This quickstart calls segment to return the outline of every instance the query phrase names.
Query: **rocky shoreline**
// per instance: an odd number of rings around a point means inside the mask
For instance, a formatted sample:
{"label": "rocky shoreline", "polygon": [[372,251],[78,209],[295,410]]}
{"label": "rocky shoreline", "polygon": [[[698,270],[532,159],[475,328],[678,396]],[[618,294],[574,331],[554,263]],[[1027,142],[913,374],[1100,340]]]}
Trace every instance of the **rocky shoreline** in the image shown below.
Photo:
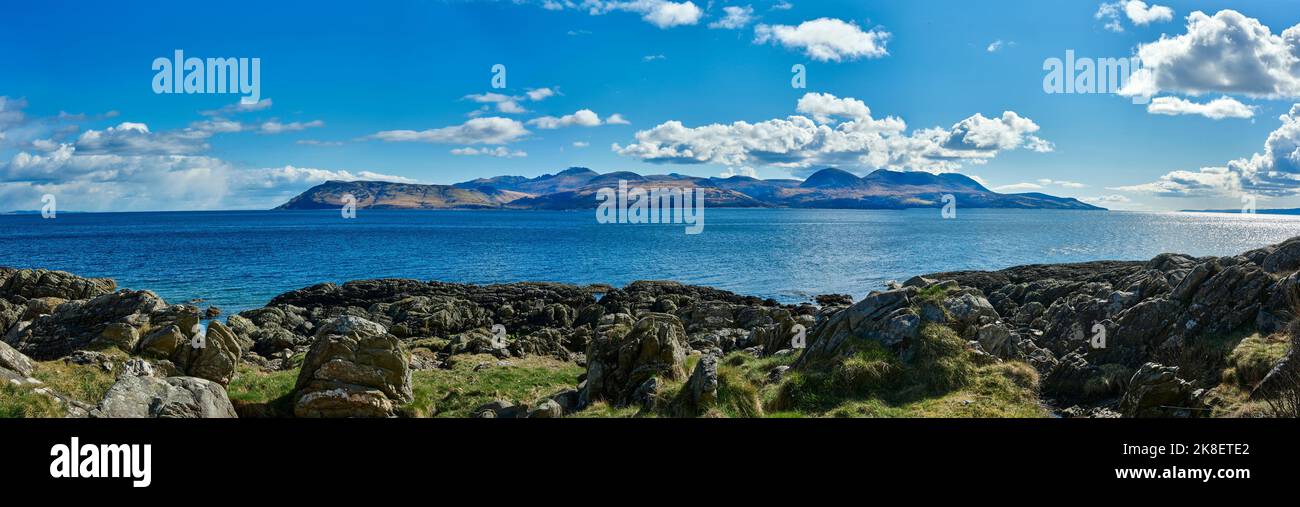
{"label": "rocky shoreline", "polygon": [[1293,416],[1296,379],[1294,352],[1300,238],[1233,256],[1207,259],[1167,253],[1148,261],[1022,266],[999,271],[941,273],[916,277],[854,301],[847,295],[825,295],[798,306],[675,282],[640,281],[621,288],[525,282],[483,286],[395,279],[320,284],[282,294],[260,308],[199,324],[214,315],[193,305],[169,304],[149,290],[117,289],[115,282],[55,271],[0,268],[0,415],[47,417],[451,417],[782,416],[1113,417]]}

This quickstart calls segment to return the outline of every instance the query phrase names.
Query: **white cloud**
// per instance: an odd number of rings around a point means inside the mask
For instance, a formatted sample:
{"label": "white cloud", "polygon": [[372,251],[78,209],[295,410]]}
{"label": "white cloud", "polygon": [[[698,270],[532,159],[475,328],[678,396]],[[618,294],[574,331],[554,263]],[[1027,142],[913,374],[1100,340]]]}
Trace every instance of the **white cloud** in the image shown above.
{"label": "white cloud", "polygon": [[1034,182],[1023,182],[993,187],[991,189],[997,192],[1025,192],[1042,190],[1051,187],[1057,187],[1073,189],[1086,188],[1084,184],[1071,181],[1045,179],[1039,179]]}
{"label": "white cloud", "polygon": [[703,15],[703,11],[691,1],[679,2],[664,0],[641,0],[621,1],[585,0],[580,6],[593,15],[598,15],[616,11],[632,12],[642,15],[642,19],[662,29],[685,25],[696,25]]}
{"label": "white cloud", "polygon": [[1225,166],[1202,168],[1198,171],[1178,170],[1163,175],[1156,181],[1143,184],[1114,188],[1114,190],[1148,193],[1168,197],[1209,196],[1231,196],[1246,193],[1268,196],[1290,196],[1300,193],[1300,104],[1294,104],[1288,114],[1278,117],[1282,124],[1268,136],[1262,153],[1256,153],[1249,157],[1229,161]]}
{"label": "white cloud", "polygon": [[590,144],[590,143],[582,141],[574,141],[571,145],[577,148],[585,148],[591,145]]}
{"label": "white cloud", "polygon": [[855,122],[854,126],[856,130],[898,133],[906,129],[905,121],[892,116],[880,120],[872,119],[870,108],[860,100],[848,97],[842,99],[827,93],[807,93],[798,100],[796,108],[797,112],[810,115],[819,123],[824,124],[837,122],[837,118],[851,120]]}
{"label": "white cloud", "polygon": [[1129,197],[1119,194],[1108,194],[1110,195],[1105,195],[1090,197],[1085,197],[1078,199],[1087,203],[1097,205],[1120,204],[1126,204],[1132,202]]}
{"label": "white cloud", "polygon": [[733,167],[729,167],[719,175],[723,178],[729,178],[735,176],[743,176],[753,178],[757,178],[757,171],[751,167],[741,167],[737,168]]}
{"label": "white cloud", "polygon": [[771,8],[771,10],[789,10],[793,8],[793,4],[785,1],[781,1],[774,4]]}
{"label": "white cloud", "polygon": [[201,129],[189,129],[160,133],[152,133],[146,124],[133,122],[123,122],[118,125],[101,130],[87,130],[78,137],[75,143],[76,150],[84,154],[137,155],[179,155],[199,153],[208,149],[206,141],[214,131]]}
{"label": "white cloud", "polygon": [[278,133],[301,131],[310,128],[318,128],[324,126],[324,122],[320,120],[316,120],[305,122],[296,122],[282,123],[277,120],[273,119],[262,123],[258,127],[258,132],[265,134],[280,134]]}
{"label": "white cloud", "polygon": [[1174,12],[1170,7],[1153,4],[1149,6],[1144,2],[1140,0],[1130,0],[1124,3],[1124,11],[1130,21],[1137,25],[1145,25],[1155,22],[1167,22],[1172,20]]}
{"label": "white cloud", "polygon": [[342,141],[328,141],[313,139],[304,139],[295,141],[296,144],[314,146],[340,146],[344,144]]}
{"label": "white cloud", "polygon": [[548,87],[544,88],[539,88],[530,90],[525,93],[529,100],[535,102],[540,101],[558,94],[558,92],[551,88]]}
{"label": "white cloud", "polygon": [[1195,96],[1206,93],[1239,94],[1256,98],[1300,98],[1300,24],[1287,29],[1275,36],[1269,28],[1258,21],[1231,10],[1223,10],[1211,16],[1198,11],[1189,15],[1185,34],[1171,37],[1162,36],[1160,40],[1139,46],[1137,52],[1143,67],[1134,72],[1120,94],[1126,96],[1152,97],[1163,91]]}
{"label": "white cloud", "polygon": [[1037,124],[1009,110],[995,119],[976,114],[948,128],[928,128],[905,134],[906,124],[899,118],[873,119],[866,105],[856,99],[809,93],[799,100],[798,110],[816,118],[800,115],[752,123],[744,121],[688,127],[677,121],[669,121],[635,134],[636,142],[626,146],[615,144],[611,147],[617,153],[655,163],[699,164],[708,163],[732,166],[766,166],[801,168],[823,165],[835,165],[850,168],[884,168],[940,172],[954,170],[965,163],[978,164],[996,156],[1000,151],[1023,148],[1039,151],[1051,151],[1051,144],[1033,134],[1039,129]]}
{"label": "white cloud", "polygon": [[1046,186],[1058,186],[1066,188],[1074,188],[1074,189],[1087,187],[1087,185],[1081,183],[1070,181],[1046,179],[1039,179],[1036,183]]}
{"label": "white cloud", "polygon": [[26,117],[23,111],[27,106],[26,99],[15,99],[4,96],[0,96],[0,135],[7,129],[25,122]]}
{"label": "white cloud", "polygon": [[1153,4],[1149,6],[1141,0],[1120,0],[1113,2],[1100,4],[1093,18],[1105,21],[1104,28],[1113,32],[1123,32],[1124,30],[1121,20],[1121,14],[1128,18],[1135,25],[1143,26],[1156,22],[1166,22],[1172,20],[1174,12],[1170,7]]}
{"label": "white cloud", "polygon": [[[526,101],[538,102],[550,97],[558,95],[558,91],[552,88],[547,87],[527,90],[523,95],[509,95],[493,92],[466,95],[462,99],[482,104],[494,106],[497,112],[505,114],[520,114],[529,112],[520,103]],[[471,114],[476,115],[487,110],[485,108]]]}
{"label": "white cloud", "polygon": [[276,188],[290,186],[313,185],[332,180],[343,181],[381,181],[401,183],[416,183],[417,180],[401,176],[389,175],[368,171],[361,171],[354,173],[344,170],[332,170],[297,167],[290,165],[280,167],[242,171],[239,180],[240,186],[246,188]]}
{"label": "white cloud", "polygon": [[608,125],[626,125],[631,123],[623,117],[620,113],[615,113],[608,116],[604,122]]}
{"label": "white cloud", "polygon": [[486,93],[466,95],[463,99],[479,103],[494,105],[498,112],[506,114],[520,114],[528,111],[519,104],[522,97],[511,96],[498,93],[491,92]]}
{"label": "white cloud", "polygon": [[519,140],[530,133],[519,121],[501,117],[486,117],[471,119],[460,125],[418,131],[410,130],[396,130],[382,131],[371,135],[366,138],[392,142],[417,142],[459,144],[505,144]]}
{"label": "white cloud", "polygon": [[1253,118],[1255,109],[1234,99],[1224,96],[1206,103],[1199,103],[1180,98],[1167,96],[1154,98],[1147,108],[1148,113],[1166,115],[1198,115],[1217,120],[1228,118]]}
{"label": "white cloud", "polygon": [[[589,109],[582,109],[571,114],[559,117],[549,116],[539,117],[528,121],[528,125],[531,125],[541,129],[549,130],[573,126],[590,127],[594,127],[602,125],[602,121],[597,114]],[[621,120],[621,116],[615,115],[610,117],[612,119],[617,116]]]}
{"label": "white cloud", "polygon": [[1015,41],[1007,42],[999,39],[991,43],[986,47],[986,51],[992,53],[997,52],[1006,47],[1015,46]]}
{"label": "white cloud", "polygon": [[[364,171],[356,173],[284,166],[279,168],[243,169],[221,159],[202,154],[207,148],[206,140],[217,133],[238,132],[257,128],[258,124],[246,124],[217,118],[193,122],[188,128],[156,132],[141,122],[123,122],[107,128],[87,130],[66,140],[35,139],[0,164],[0,205],[5,209],[35,209],[40,207],[40,197],[47,193],[55,195],[61,209],[93,211],[270,208],[302,191],[305,186],[331,179],[360,179],[394,181],[413,181],[407,178]],[[17,101],[0,100],[0,121],[8,118],[2,113],[15,110]],[[284,131],[310,126],[315,122],[296,122],[285,124],[270,129]],[[72,115],[62,115],[40,121],[67,119]]]}
{"label": "white cloud", "polygon": [[454,155],[463,156],[489,156],[503,158],[519,158],[528,156],[526,152],[518,150],[510,150],[502,146],[492,148],[478,148],[468,147],[452,149],[450,153]]}
{"label": "white cloud", "polygon": [[233,114],[263,111],[272,107],[272,101],[269,97],[250,104],[245,104],[241,101],[213,110],[201,111],[200,114],[208,116],[223,116]]}
{"label": "white cloud", "polygon": [[1016,193],[1040,190],[1044,188],[1043,186],[1033,183],[1025,182],[1010,184],[991,188],[992,191],[1003,193]]}
{"label": "white cloud", "polygon": [[647,55],[642,57],[643,61],[650,62],[660,60],[665,60],[666,56],[662,54],[657,54],[655,55]]}
{"label": "white cloud", "polygon": [[723,7],[724,17],[709,24],[708,27],[714,29],[739,29],[748,25],[753,19],[754,8],[750,5],[744,6],[727,6]]}
{"label": "white cloud", "polygon": [[764,44],[772,42],[790,49],[801,50],[809,57],[815,60],[839,62],[845,60],[856,60],[860,58],[878,58],[888,55],[885,45],[892,34],[880,29],[863,31],[856,24],[833,18],[820,18],[801,23],[797,26],[760,24],[755,27],[755,44]]}

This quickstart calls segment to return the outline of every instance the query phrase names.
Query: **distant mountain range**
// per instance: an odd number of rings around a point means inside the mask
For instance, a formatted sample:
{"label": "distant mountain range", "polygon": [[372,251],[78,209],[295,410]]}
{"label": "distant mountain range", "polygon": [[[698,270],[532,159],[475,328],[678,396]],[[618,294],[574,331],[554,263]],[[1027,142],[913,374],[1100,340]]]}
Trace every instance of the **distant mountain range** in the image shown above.
{"label": "distant mountain range", "polygon": [[307,190],[275,209],[322,209],[342,207],[344,194],[353,194],[358,208],[387,209],[543,209],[554,210],[591,209],[597,206],[596,192],[602,188],[617,188],[620,179],[632,187],[650,188],[691,187],[704,192],[706,205],[710,207],[780,207],[836,209],[893,209],[941,207],[944,194],[954,194],[959,208],[992,208],[1105,210],[1074,199],[1035,193],[1004,194],[993,192],[969,177],[955,173],[940,174],[877,170],[863,177],[835,168],[822,169],[802,181],[791,179],[760,179],[742,176],[704,178],[678,174],[646,175],[623,171],[601,174],[587,168],[575,167],[557,173],[531,178],[519,176],[501,176],[477,179],[451,185],[431,185],[369,181],[328,181]]}

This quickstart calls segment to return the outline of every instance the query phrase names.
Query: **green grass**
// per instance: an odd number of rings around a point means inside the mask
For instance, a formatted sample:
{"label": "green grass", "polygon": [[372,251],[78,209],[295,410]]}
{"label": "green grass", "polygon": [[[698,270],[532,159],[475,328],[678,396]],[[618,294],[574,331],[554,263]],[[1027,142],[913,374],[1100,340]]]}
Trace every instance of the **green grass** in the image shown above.
{"label": "green grass", "polygon": [[1045,417],[1050,414],[1038,398],[1039,374],[1029,365],[1018,362],[1002,362],[978,366],[965,344],[949,327],[931,324],[922,328],[909,361],[902,361],[880,346],[858,348],[858,352],[830,367],[789,372],[778,388],[776,397],[766,404],[769,413],[787,416],[875,417]]}
{"label": "green grass", "polygon": [[0,386],[0,418],[59,418],[65,415],[61,403],[47,395],[35,392],[33,389],[41,386],[37,385],[27,385],[19,386],[6,382]]}
{"label": "green grass", "polygon": [[591,404],[583,410],[566,416],[576,418],[628,418],[640,416],[654,416],[654,414],[638,414],[640,408],[635,406],[621,407],[615,407],[604,401],[598,401]]}
{"label": "green grass", "polygon": [[937,283],[925,288],[919,290],[915,298],[916,302],[927,302],[940,304],[946,299],[949,289],[941,286]]}
{"label": "green grass", "polygon": [[[38,362],[33,376],[42,382],[44,387],[72,399],[96,406],[116,381],[115,372],[108,372],[96,365],[81,365],[66,363],[61,360]],[[120,368],[122,362],[116,362]]]}
{"label": "green grass", "polygon": [[1229,357],[1238,345],[1254,334],[1250,331],[1239,331],[1231,333],[1211,336],[1202,335],[1195,338],[1183,348],[1178,358],[1179,376],[1189,380],[1196,380],[1208,385],[1214,385],[1221,380],[1223,372],[1228,366]]}
{"label": "green grass", "polygon": [[[560,361],[553,358],[537,356],[510,359],[512,366],[496,366],[498,359],[489,355],[455,355],[449,369],[415,371],[412,376],[414,400],[403,407],[403,412],[414,417],[469,417],[474,409],[485,403],[499,399],[517,404],[534,402],[541,398],[576,385],[578,376],[585,370],[573,363]],[[487,367],[477,372],[472,370],[480,363],[489,363]]]}
{"label": "green grass", "polygon": [[282,371],[264,372],[240,363],[238,373],[227,388],[227,394],[241,417],[286,417],[292,414],[292,394],[299,372],[298,368]]}
{"label": "green grass", "polygon": [[1273,367],[1278,362],[1289,352],[1290,346],[1285,336],[1281,335],[1266,337],[1255,334],[1241,340],[1228,356],[1227,361],[1227,367],[1223,373],[1223,381],[1249,388],[1262,380]]}

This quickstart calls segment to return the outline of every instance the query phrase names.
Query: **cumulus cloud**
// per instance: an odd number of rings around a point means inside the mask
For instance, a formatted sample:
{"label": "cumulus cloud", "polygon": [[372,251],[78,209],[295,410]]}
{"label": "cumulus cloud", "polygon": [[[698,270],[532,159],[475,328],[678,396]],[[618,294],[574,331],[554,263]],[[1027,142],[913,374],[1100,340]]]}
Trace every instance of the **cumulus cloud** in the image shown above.
{"label": "cumulus cloud", "polygon": [[218,158],[200,155],[124,155],[82,154],[71,144],[61,144],[57,150],[46,153],[19,152],[9,163],[0,166],[0,200],[7,209],[38,209],[43,194],[55,195],[61,209],[88,211],[106,211],[270,208],[283,202],[308,186],[330,180],[370,180],[414,182],[408,178],[365,171],[355,173],[288,166],[274,168],[240,169]]}
{"label": "cumulus cloud", "polygon": [[532,89],[525,92],[525,96],[530,100],[535,102],[540,101],[558,94],[558,91],[548,87]]}
{"label": "cumulus cloud", "polygon": [[1195,96],[1206,93],[1238,94],[1256,98],[1300,98],[1300,25],[1288,28],[1279,35],[1274,35],[1268,26],[1232,10],[1223,10],[1211,16],[1199,11],[1188,15],[1186,33],[1172,37],[1162,36],[1160,40],[1140,46],[1137,52],[1143,67],[1134,72],[1120,94],[1127,96],[1153,97],[1163,91]]}
{"label": "cumulus cloud", "polygon": [[1162,6],[1153,4],[1149,6],[1144,2],[1140,0],[1129,0],[1123,4],[1124,11],[1129,20],[1136,25],[1146,25],[1155,22],[1166,22],[1172,20],[1173,16],[1173,10],[1166,6]]}
{"label": "cumulus cloud", "polygon": [[756,26],[754,43],[759,44],[773,43],[789,49],[801,51],[813,60],[838,62],[863,58],[877,58],[889,55],[886,46],[891,34],[879,28],[865,31],[853,23],[834,18],[819,18],[814,20],[806,21],[796,26],[760,24]]}
{"label": "cumulus cloud", "polygon": [[[47,193],[55,195],[61,209],[93,211],[260,208],[269,208],[302,191],[305,186],[331,179],[354,180],[412,181],[406,178],[367,171],[347,172],[286,166],[275,168],[247,169],[202,153],[208,149],[207,140],[215,134],[259,130],[267,123],[249,124],[213,117],[176,130],[156,131],[141,122],[122,122],[106,128],[89,130],[64,138],[44,138],[25,143],[7,160],[0,160],[0,205],[5,209],[35,209],[40,207],[40,197]],[[272,119],[271,131],[280,132],[316,126],[316,122],[281,123]],[[10,121],[15,118],[2,113],[15,111],[17,101],[3,98],[0,102],[0,121]],[[46,123],[68,119],[72,114],[34,120]]]}
{"label": "cumulus cloud", "polygon": [[1300,193],[1300,104],[1294,104],[1288,114],[1278,117],[1282,124],[1268,136],[1262,152],[1251,156],[1230,161],[1225,166],[1202,168],[1196,171],[1180,170],[1167,173],[1154,182],[1115,188],[1114,190],[1146,193],[1168,197],[1209,196],[1231,196],[1245,193],[1269,196],[1290,196]]}
{"label": "cumulus cloud", "polygon": [[551,130],[570,126],[589,127],[595,127],[604,124],[624,124],[628,122],[619,114],[615,113],[602,121],[597,113],[589,109],[582,109],[573,113],[559,117],[551,116],[543,116],[529,120],[528,124],[544,130]]}
{"label": "cumulus cloud", "polygon": [[986,51],[990,53],[997,52],[1007,47],[1011,47],[1017,44],[1013,41],[1004,41],[999,39],[991,43],[986,47]]}
{"label": "cumulus cloud", "polygon": [[75,146],[77,151],[84,154],[135,155],[181,155],[198,153],[209,149],[206,139],[219,130],[195,129],[157,133],[151,132],[146,124],[134,122],[123,122],[118,125],[101,130],[87,130],[76,139]]}
{"label": "cumulus cloud", "polygon": [[[591,15],[598,15],[616,11],[632,12],[642,15],[642,19],[662,29],[678,26],[697,24],[703,15],[703,10],[691,1],[677,2],[665,0],[640,0],[622,1],[584,0],[580,7],[586,9]],[[571,2],[566,2],[562,4],[552,1],[556,6],[565,7],[577,6]]]}
{"label": "cumulus cloud", "polygon": [[459,125],[419,131],[411,130],[393,130],[383,131],[367,136],[367,138],[389,142],[416,142],[458,144],[507,144],[518,140],[530,134],[522,123],[514,119],[499,117],[473,118]]}
{"label": "cumulus cloud", "polygon": [[812,116],[820,124],[834,123],[842,119],[855,121],[854,129],[869,131],[897,133],[906,130],[906,124],[901,119],[892,116],[879,120],[872,118],[870,109],[863,101],[849,97],[842,98],[826,93],[807,93],[798,100],[796,107],[797,112]]}
{"label": "cumulus cloud", "polygon": [[1234,99],[1224,96],[1206,103],[1199,103],[1176,97],[1156,97],[1147,107],[1148,113],[1174,116],[1179,115],[1197,115],[1216,120],[1227,118],[1253,118],[1255,109]]}
{"label": "cumulus cloud", "polygon": [[501,158],[519,158],[528,156],[526,152],[518,150],[510,150],[502,146],[492,148],[481,148],[468,147],[452,149],[450,153],[454,155],[463,156],[489,156]]}
{"label": "cumulus cloud", "polygon": [[1135,25],[1143,26],[1156,22],[1166,22],[1172,20],[1174,12],[1171,8],[1155,4],[1149,5],[1140,0],[1121,0],[1101,4],[1095,14],[1094,18],[1105,22],[1104,29],[1115,32],[1123,32],[1124,28],[1121,19],[1121,15],[1126,16]]}
{"label": "cumulus cloud", "polygon": [[709,163],[730,166],[767,166],[799,168],[827,165],[866,169],[883,168],[939,172],[955,170],[966,163],[978,164],[996,156],[1001,151],[1023,148],[1038,151],[1051,151],[1051,144],[1035,135],[1038,125],[1010,110],[999,117],[989,118],[977,114],[960,121],[949,128],[929,128],[906,133],[906,124],[897,117],[873,118],[869,108],[859,100],[809,92],[800,99],[796,110],[810,116],[798,115],[752,123],[744,121],[688,127],[679,121],[669,121],[635,134],[636,142],[625,146],[616,143],[611,147],[617,153],[655,163],[698,164]]}
{"label": "cumulus cloud", "polygon": [[708,27],[714,29],[739,29],[748,25],[753,19],[754,8],[750,5],[744,6],[727,6],[723,7],[724,17],[709,24]]}

